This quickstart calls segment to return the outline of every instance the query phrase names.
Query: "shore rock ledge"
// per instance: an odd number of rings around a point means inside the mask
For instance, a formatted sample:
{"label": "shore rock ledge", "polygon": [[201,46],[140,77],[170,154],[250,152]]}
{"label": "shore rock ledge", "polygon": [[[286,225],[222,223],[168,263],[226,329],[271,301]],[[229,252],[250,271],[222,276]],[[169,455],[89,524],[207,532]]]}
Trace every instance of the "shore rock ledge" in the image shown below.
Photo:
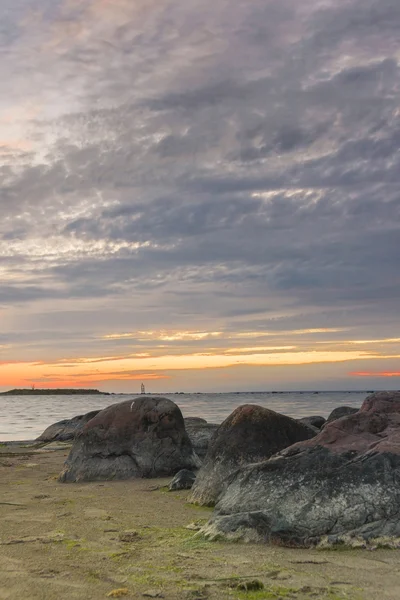
{"label": "shore rock ledge", "polygon": [[165,398],[147,396],[112,405],[100,412],[86,424],[76,439],[59,478],[60,482],[68,482],[123,479],[147,477],[157,477],[173,475],[183,468],[191,469],[199,467],[200,462],[194,451],[185,429],[182,413],[175,403]]}
{"label": "shore rock ledge", "polygon": [[223,487],[227,476],[243,465],[263,460],[298,441],[309,439],[316,434],[313,430],[296,420],[259,406],[250,404],[238,407],[219,427],[213,436],[202,466],[198,473],[189,501],[194,503],[210,506],[214,505]]}
{"label": "shore rock ledge", "polygon": [[309,546],[323,541],[330,543],[374,542],[379,539],[388,540],[398,547],[400,535],[400,392],[381,392],[368,396],[357,413],[343,417],[326,425],[320,434],[313,439],[295,444],[269,460],[243,467],[232,475],[219,499],[213,518],[203,529],[202,533],[211,538],[220,537],[250,541],[276,542],[280,544]]}

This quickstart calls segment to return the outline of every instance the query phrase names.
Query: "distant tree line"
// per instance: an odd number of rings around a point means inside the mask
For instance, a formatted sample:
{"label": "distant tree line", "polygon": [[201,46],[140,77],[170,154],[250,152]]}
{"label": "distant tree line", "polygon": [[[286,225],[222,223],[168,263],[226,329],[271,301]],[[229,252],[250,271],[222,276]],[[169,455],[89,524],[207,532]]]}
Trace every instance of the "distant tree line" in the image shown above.
{"label": "distant tree line", "polygon": [[9,390],[5,392],[1,392],[0,395],[59,395],[98,394],[107,394],[106,392],[102,392],[96,389],[80,389],[72,388],[42,389],[30,388],[28,389],[15,389]]}

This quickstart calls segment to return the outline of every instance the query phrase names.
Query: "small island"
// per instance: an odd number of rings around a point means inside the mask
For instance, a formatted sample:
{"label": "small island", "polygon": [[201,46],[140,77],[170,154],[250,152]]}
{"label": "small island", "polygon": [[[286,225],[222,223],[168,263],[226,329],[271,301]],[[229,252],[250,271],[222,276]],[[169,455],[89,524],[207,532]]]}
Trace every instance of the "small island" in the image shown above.
{"label": "small island", "polygon": [[26,388],[24,389],[14,389],[3,392],[0,392],[0,395],[12,396],[17,395],[90,395],[98,394],[101,395],[109,395],[109,393],[100,391],[96,389],[78,389],[74,388],[68,389],[69,388],[46,389]]}

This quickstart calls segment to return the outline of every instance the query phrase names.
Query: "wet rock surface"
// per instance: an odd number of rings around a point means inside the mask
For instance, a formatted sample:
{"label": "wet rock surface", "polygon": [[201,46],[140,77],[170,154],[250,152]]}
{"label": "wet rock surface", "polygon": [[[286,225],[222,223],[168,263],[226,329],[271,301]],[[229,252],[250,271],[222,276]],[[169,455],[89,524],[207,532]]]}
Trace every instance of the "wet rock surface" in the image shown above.
{"label": "wet rock surface", "polygon": [[254,405],[244,405],[239,407],[218,427],[211,442],[202,466],[199,471],[189,499],[192,502],[205,505],[214,505],[222,489],[227,476],[239,467],[246,464],[263,460],[298,441],[308,439],[316,435],[309,427],[291,418],[262,407]]}
{"label": "wet rock surface", "polygon": [[317,437],[293,445],[271,459],[255,464],[244,466],[231,475],[219,498],[213,518],[202,530],[205,535],[252,541],[276,542],[285,545],[311,545],[325,539],[332,543],[342,542],[344,538],[368,540],[385,539],[397,540],[400,536],[400,392],[380,392],[368,397],[358,412],[327,424]]}
{"label": "wet rock surface", "polygon": [[165,398],[147,396],[113,405],[103,410],[86,424],[76,439],[59,478],[63,482],[121,479],[140,477],[159,477],[173,475],[183,468],[198,468],[201,462],[194,452],[189,438],[186,432],[181,411],[175,403]]}

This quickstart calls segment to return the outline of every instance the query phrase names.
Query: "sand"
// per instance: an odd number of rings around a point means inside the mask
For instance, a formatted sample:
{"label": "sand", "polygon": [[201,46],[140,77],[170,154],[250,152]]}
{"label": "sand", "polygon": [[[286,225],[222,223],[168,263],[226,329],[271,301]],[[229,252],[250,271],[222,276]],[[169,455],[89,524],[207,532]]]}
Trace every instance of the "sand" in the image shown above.
{"label": "sand", "polygon": [[[187,492],[167,492],[168,479],[138,480],[76,484],[61,484],[56,480],[68,449],[59,445],[40,449],[0,446],[0,599],[27,600],[99,599],[108,597],[184,599],[193,600],[230,598],[251,600],[266,598],[303,600],[308,599],[400,600],[400,554],[398,550],[308,550],[219,542],[209,542],[196,536],[195,527],[207,521],[212,511],[190,505],[186,502]],[[245,590],[256,586],[264,585],[262,590]]]}

